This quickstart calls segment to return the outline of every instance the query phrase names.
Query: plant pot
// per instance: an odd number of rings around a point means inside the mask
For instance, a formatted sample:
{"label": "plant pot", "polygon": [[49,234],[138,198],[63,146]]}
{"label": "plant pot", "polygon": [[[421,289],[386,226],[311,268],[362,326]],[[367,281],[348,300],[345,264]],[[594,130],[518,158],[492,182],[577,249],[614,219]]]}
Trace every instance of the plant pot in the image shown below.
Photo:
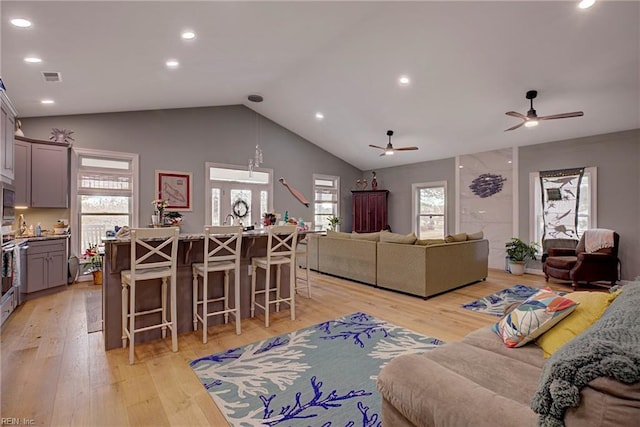
{"label": "plant pot", "polygon": [[509,264],[509,269],[511,274],[516,275],[523,275],[525,270],[525,263],[523,262],[516,262],[510,261]]}
{"label": "plant pot", "polygon": [[93,279],[93,281],[95,285],[102,285],[103,283],[103,272],[102,270],[92,271]]}

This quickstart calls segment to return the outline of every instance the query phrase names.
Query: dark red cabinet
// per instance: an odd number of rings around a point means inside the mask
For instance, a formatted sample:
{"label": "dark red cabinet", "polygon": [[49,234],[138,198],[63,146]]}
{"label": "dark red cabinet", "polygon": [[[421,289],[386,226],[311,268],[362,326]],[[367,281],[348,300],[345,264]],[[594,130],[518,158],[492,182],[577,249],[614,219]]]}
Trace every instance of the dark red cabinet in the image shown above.
{"label": "dark red cabinet", "polygon": [[363,233],[382,231],[388,223],[388,190],[372,190],[370,191],[352,191],[353,207],[353,219],[352,223],[354,232]]}

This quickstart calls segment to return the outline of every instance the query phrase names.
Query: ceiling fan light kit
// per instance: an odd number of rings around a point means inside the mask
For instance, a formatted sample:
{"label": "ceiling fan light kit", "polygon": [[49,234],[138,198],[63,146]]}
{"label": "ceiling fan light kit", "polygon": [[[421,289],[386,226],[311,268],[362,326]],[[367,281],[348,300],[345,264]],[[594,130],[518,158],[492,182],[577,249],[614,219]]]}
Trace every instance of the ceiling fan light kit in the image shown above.
{"label": "ceiling fan light kit", "polygon": [[538,125],[540,121],[565,118],[580,117],[585,114],[581,111],[544,116],[538,116],[536,111],[533,106],[533,101],[537,96],[537,90],[529,90],[526,94],[526,99],[530,100],[530,108],[526,115],[513,111],[506,112],[505,114],[509,116],[518,118],[522,120],[522,122],[512,127],[505,130],[506,131],[514,130],[524,125],[526,127],[534,127]]}
{"label": "ceiling fan light kit", "polygon": [[393,155],[397,151],[407,151],[418,150],[418,147],[404,147],[394,148],[391,142],[391,138],[394,133],[392,130],[388,130],[387,135],[389,139],[386,147],[376,146],[378,145],[369,144],[370,147],[380,149],[384,151],[379,156],[386,156]]}

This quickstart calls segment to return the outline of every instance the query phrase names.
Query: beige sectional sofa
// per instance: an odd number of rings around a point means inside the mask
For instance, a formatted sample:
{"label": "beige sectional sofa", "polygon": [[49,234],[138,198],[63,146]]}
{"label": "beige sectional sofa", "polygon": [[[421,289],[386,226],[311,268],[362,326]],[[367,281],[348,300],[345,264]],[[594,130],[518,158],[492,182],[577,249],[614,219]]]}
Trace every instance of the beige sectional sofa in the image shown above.
{"label": "beige sectional sofa", "polygon": [[564,344],[548,359],[544,359],[543,350],[531,342],[519,348],[507,348],[499,337],[487,326],[469,334],[460,342],[452,342],[422,354],[403,355],[394,359],[383,368],[377,380],[382,399],[382,424],[386,426],[475,426],[479,427],[546,426],[636,426],[640,417],[640,313],[637,308],[640,303],[640,282],[625,285],[621,293],[598,320],[583,332]]}
{"label": "beige sectional sofa", "polygon": [[[350,233],[331,233],[327,236],[317,235],[308,235],[308,244],[310,268],[320,272],[422,297],[427,297],[453,289],[486,278],[488,273],[488,240],[480,239],[458,242],[434,244],[427,246],[416,244],[377,241],[375,234],[350,236]],[[389,232],[387,240],[393,240],[394,234]]]}

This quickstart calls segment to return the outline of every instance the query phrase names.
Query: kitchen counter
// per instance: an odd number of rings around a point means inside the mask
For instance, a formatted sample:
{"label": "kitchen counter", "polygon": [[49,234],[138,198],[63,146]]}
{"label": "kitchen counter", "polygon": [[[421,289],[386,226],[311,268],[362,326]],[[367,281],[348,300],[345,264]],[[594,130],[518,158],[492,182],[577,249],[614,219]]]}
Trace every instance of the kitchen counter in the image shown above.
{"label": "kitchen counter", "polygon": [[[105,260],[103,268],[103,327],[105,350],[122,347],[122,305],[120,271],[130,268],[130,238],[105,238]],[[178,333],[193,331],[192,276],[192,263],[203,262],[204,234],[190,233],[180,235],[178,246],[177,279],[177,309]],[[252,257],[266,255],[267,238],[268,234],[267,229],[258,229],[244,232],[241,253],[240,283],[241,317],[246,319],[250,314],[250,300],[251,278],[248,272]],[[138,286],[136,299],[138,308],[159,306],[160,297],[155,286]],[[142,342],[160,338],[160,329],[136,333],[136,341]],[[282,268],[283,297],[288,295],[289,268]],[[223,272],[211,273],[210,282],[221,282]],[[222,315],[209,318],[209,326],[223,322]],[[258,286],[264,286],[265,275],[261,272],[257,277]],[[146,326],[150,320],[143,317],[138,320],[138,326]],[[301,240],[307,232],[298,232]],[[276,271],[275,267],[272,271],[274,281]],[[152,321],[154,316],[148,316]],[[233,301],[233,295],[229,296]]]}
{"label": "kitchen counter", "polygon": [[46,240],[61,239],[65,239],[70,237],[70,234],[66,233],[68,234],[54,235],[56,234],[37,236],[25,236],[17,237],[16,236],[15,241],[39,241]]}

